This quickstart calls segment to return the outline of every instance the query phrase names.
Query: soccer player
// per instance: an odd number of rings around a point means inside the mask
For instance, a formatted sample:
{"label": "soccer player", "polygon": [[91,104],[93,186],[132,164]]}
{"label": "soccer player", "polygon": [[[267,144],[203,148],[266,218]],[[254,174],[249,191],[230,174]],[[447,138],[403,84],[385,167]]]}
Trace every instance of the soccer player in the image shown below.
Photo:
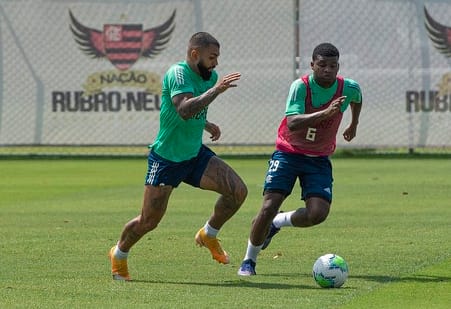
{"label": "soccer player", "polygon": [[211,150],[202,144],[203,130],[208,132],[212,141],[216,141],[221,135],[220,128],[215,124],[207,121],[207,111],[210,104],[222,93],[231,88],[236,87],[241,75],[237,72],[225,75],[218,82],[218,75],[214,69],[217,65],[220,52],[220,44],[210,33],[200,32],[195,34],[189,39],[186,60],[172,65],[165,74],[162,87],[162,101],[160,115],[160,129],[148,155],[148,167],[146,176],[143,201],[141,213],[125,225],[117,245],[113,246],[109,253],[112,269],[113,280],[131,280],[128,270],[127,257],[131,248],[144,235],[157,227],[165,213],[171,193],[182,181],[194,187],[217,192],[219,196],[216,202],[211,216],[195,236],[196,245],[208,248],[213,258],[220,263],[229,264],[229,256],[221,247],[216,237],[221,228],[238,210],[247,196],[247,187],[237,173]]}
{"label": "soccer player", "polygon": [[[278,129],[276,148],[270,160],[264,184],[263,199],[263,204],[252,224],[246,253],[237,275],[246,276],[256,275],[256,263],[259,252],[268,246],[272,238],[283,227],[309,227],[319,224],[325,220],[328,215],[332,199],[332,167],[329,157],[336,149],[336,137],[342,118],[343,113],[350,104],[352,116],[351,122],[342,135],[346,141],[351,141],[355,137],[361,109],[362,97],[359,84],[353,80],[337,76],[339,69],[339,52],[335,46],[329,43],[322,43],[315,47],[313,51],[311,64],[312,74],[304,76],[292,83],[286,103],[285,115]],[[305,207],[287,212],[279,212],[282,203],[291,193],[297,178],[299,178]]]}

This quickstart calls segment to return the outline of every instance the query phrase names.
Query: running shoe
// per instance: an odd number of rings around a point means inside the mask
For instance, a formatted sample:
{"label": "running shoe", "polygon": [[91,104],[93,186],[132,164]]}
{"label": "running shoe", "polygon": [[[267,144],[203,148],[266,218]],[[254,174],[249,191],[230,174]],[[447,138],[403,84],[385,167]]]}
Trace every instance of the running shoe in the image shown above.
{"label": "running shoe", "polygon": [[213,259],[214,259],[218,262],[224,264],[229,264],[230,261],[229,256],[221,247],[217,238],[213,237],[209,237],[205,232],[204,228],[201,228],[197,233],[195,237],[196,244],[201,247],[205,247],[209,249]]}

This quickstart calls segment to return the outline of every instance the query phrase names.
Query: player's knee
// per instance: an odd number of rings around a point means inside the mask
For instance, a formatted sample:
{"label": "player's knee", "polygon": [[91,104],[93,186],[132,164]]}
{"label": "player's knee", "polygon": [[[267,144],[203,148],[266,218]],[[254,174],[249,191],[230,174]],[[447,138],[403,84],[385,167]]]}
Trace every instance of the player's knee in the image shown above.
{"label": "player's knee", "polygon": [[247,196],[248,192],[246,185],[242,182],[236,182],[234,186],[230,186],[226,193],[223,194],[224,197],[235,205],[239,207],[243,204]]}
{"label": "player's knee", "polygon": [[325,221],[327,217],[327,214],[320,214],[312,218],[312,221],[313,225],[316,225],[321,223]]}
{"label": "player's knee", "polygon": [[234,192],[234,198],[237,204],[238,205],[242,205],[244,202],[248,194],[248,190],[246,185],[243,183],[241,183],[236,189]]}
{"label": "player's knee", "polygon": [[277,215],[278,211],[278,207],[275,206],[277,205],[270,203],[265,203],[262,208],[260,212],[260,215],[266,218],[273,218]]}
{"label": "player's knee", "polygon": [[328,215],[328,211],[325,209],[316,209],[312,211],[311,211],[309,215],[309,220],[312,225],[316,225],[321,223],[325,221]]}

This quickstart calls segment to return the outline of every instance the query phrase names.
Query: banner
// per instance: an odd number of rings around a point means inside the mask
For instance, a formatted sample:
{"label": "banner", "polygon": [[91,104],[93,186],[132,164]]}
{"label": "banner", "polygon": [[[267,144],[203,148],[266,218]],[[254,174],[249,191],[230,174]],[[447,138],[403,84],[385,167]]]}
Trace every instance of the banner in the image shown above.
{"label": "banner", "polygon": [[[356,138],[349,144],[339,135],[337,139],[338,147],[408,147],[451,146],[450,122],[451,112],[451,5],[448,1],[352,1],[348,0],[300,1],[285,0],[171,1],[14,1],[0,0],[0,145],[144,145],[152,142],[159,130],[159,115],[162,77],[170,65],[185,59],[188,40],[196,31],[208,31],[221,42],[221,53],[217,69],[219,76],[239,70],[243,76],[237,87],[222,94],[209,106],[208,119],[220,126],[223,135],[217,144],[274,144],[278,125],[284,114],[286,100],[291,81],[310,71],[311,52],[321,42],[331,42],[340,49],[340,74],[358,81],[363,93],[363,106]],[[350,110],[344,114],[340,135],[350,122]]]}

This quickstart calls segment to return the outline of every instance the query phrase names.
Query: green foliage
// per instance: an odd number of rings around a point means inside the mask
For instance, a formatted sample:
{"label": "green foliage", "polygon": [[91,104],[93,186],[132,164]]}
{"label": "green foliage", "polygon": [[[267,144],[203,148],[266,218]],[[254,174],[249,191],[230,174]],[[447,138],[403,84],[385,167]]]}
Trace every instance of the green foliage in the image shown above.
{"label": "green foliage", "polygon": [[[146,160],[0,160],[0,256],[1,260],[0,285],[0,308],[7,308],[253,308],[446,308],[449,304],[451,254],[450,209],[451,165],[448,159],[335,158],[334,163],[334,201],[328,219],[320,225],[306,229],[284,228],[260,255],[256,270],[258,275],[250,278],[237,277],[236,272],[245,252],[251,222],[261,205],[261,194],[267,159],[227,160],[237,170],[248,185],[249,195],[241,210],[222,228],[219,238],[231,257],[231,265],[220,265],[212,260],[207,250],[195,246],[194,235],[209,217],[217,194],[182,185],[173,192],[166,215],[158,228],[145,236],[131,251],[129,266],[133,282],[115,282],[111,280],[107,251],[117,240],[124,224],[140,211]],[[317,286],[311,274],[314,261],[325,253],[336,253],[348,261],[349,277],[343,288],[323,289]],[[282,207],[284,211],[302,206],[298,186]]]}

